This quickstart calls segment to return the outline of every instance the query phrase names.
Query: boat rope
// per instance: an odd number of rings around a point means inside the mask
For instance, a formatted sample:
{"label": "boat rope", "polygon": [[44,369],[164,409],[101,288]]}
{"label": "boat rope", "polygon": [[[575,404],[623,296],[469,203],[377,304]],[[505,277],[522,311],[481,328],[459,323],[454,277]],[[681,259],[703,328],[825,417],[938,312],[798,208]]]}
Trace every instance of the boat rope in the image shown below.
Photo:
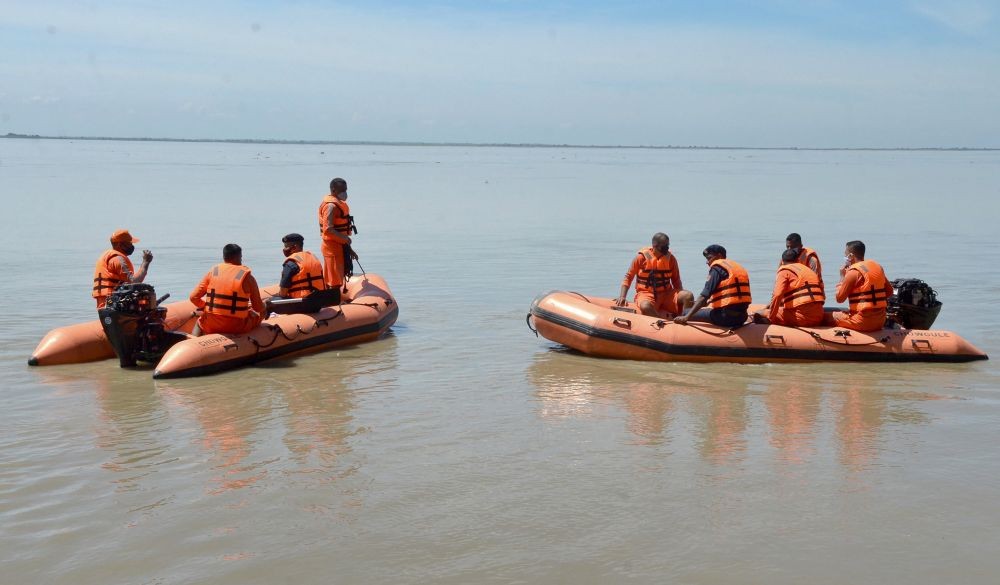
{"label": "boat rope", "polygon": [[326,326],[332,321],[340,317],[344,316],[343,310],[339,310],[332,316],[327,318],[321,319],[316,320],[317,325],[321,325]]}
{"label": "boat rope", "polygon": [[274,333],[274,337],[267,343],[263,344],[253,337],[248,337],[249,341],[254,344],[258,351],[261,349],[265,349],[273,345],[277,340],[280,335],[288,341],[293,341],[297,339],[302,335],[308,335],[315,331],[319,326],[328,326],[329,322],[339,317],[343,316],[343,311],[339,311],[332,316],[324,319],[319,319],[315,320],[313,326],[306,330],[302,329],[300,325],[296,324],[296,330],[297,334],[289,337],[279,325],[275,324],[263,323],[264,327]]}
{"label": "boat rope", "polygon": [[[736,329],[740,327],[728,329],[722,333],[714,332],[698,326],[689,321],[686,325],[704,333],[717,337],[726,337],[734,334]],[[672,321],[660,319],[650,323],[650,326],[658,330],[662,330],[667,325],[672,323]]]}
{"label": "boat rope", "polygon": [[303,334],[308,334],[315,330],[319,326],[317,320],[308,331],[303,330],[300,325],[296,324],[296,331],[298,334],[293,337],[288,336],[280,326],[275,325],[280,333],[280,335],[288,341],[293,341]]}
{"label": "boat rope", "polygon": [[363,267],[357,259],[354,259],[353,262],[356,263],[361,270],[362,271],[363,279],[366,283],[368,281],[366,273]]}
{"label": "boat rope", "polygon": [[686,325],[704,333],[711,335],[715,337],[727,337],[735,334],[736,329],[738,329],[743,326],[728,329],[721,333],[715,332],[693,324],[689,321]]}
{"label": "boat rope", "polygon": [[589,303],[593,302],[589,299],[589,298],[578,292],[574,291],[566,291],[568,295],[569,294],[577,295],[585,301]]}
{"label": "boat rope", "polygon": [[536,328],[532,327],[531,322],[532,313],[528,312],[525,319],[526,324],[530,331],[531,330],[535,335],[537,339],[538,336],[538,332]]}
{"label": "boat rope", "polygon": [[850,335],[850,330],[842,329],[834,329],[834,335],[845,339],[841,341],[826,339],[817,332],[792,325],[783,325],[786,327],[807,333],[816,340],[826,343],[835,345],[858,346],[867,346],[886,343],[891,338],[888,335],[870,342],[860,343],[851,343],[846,340]]}
{"label": "boat rope", "polygon": [[280,333],[283,336],[283,332],[279,326],[270,324],[264,324],[264,327],[272,331],[274,334],[273,338],[266,344],[261,344],[256,338],[248,336],[248,340],[256,347],[256,351],[258,354],[261,349],[265,349],[273,345],[276,341]]}

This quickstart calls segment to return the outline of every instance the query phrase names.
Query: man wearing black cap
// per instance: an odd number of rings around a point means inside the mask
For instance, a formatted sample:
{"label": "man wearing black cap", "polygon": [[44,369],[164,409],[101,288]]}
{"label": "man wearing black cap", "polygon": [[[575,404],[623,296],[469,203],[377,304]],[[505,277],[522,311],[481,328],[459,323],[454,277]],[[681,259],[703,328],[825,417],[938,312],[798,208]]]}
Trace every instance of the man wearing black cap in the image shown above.
{"label": "man wearing black cap", "polygon": [[708,278],[703,290],[687,314],[675,318],[674,323],[686,324],[696,312],[707,304],[711,309],[709,316],[710,322],[721,327],[736,328],[742,326],[747,321],[747,310],[751,301],[749,278],[747,271],[739,264],[726,258],[726,249],[720,245],[714,244],[707,247],[702,253],[710,267]]}
{"label": "man wearing black cap", "polygon": [[290,233],[282,238],[284,256],[287,258],[283,264],[281,278],[279,284],[278,298],[303,298],[316,290],[326,290],[321,262],[309,251],[303,251],[304,241],[303,236],[297,233]]}

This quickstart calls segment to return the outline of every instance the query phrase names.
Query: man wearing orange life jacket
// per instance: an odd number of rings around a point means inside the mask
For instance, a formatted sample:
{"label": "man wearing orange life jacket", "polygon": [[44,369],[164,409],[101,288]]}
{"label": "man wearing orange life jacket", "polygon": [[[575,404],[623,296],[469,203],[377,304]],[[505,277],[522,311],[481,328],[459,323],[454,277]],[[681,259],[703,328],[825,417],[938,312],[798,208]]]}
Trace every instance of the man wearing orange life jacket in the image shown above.
{"label": "man wearing orange life jacket", "polygon": [[859,331],[877,331],[885,326],[887,301],[894,291],[881,266],[874,261],[865,259],[865,244],[860,241],[849,241],[845,247],[845,264],[840,270],[841,280],[837,287],[836,299],[838,303],[849,301],[849,313],[835,312],[827,317],[826,324],[833,325]]}
{"label": "man wearing orange life jacket", "polygon": [[189,298],[194,305],[203,310],[192,333],[196,337],[204,334],[219,333],[239,334],[248,332],[260,324],[263,319],[264,307],[256,280],[247,266],[242,265],[242,250],[237,244],[227,244],[223,249],[223,263],[217,265],[207,273],[191,293]]}
{"label": "man wearing orange life jacket", "polygon": [[321,251],[324,262],[323,270],[327,288],[336,288],[343,286],[345,276],[351,276],[351,260],[359,259],[351,246],[352,240],[350,235],[358,233],[347,202],[347,182],[341,178],[334,178],[330,183],[330,193],[324,197],[318,210],[319,223],[322,240]]}
{"label": "man wearing orange life jacket", "polygon": [[92,296],[96,301],[98,309],[105,307],[108,296],[123,283],[140,283],[144,281],[154,255],[148,250],[143,250],[143,260],[138,271],[135,271],[133,265],[128,257],[134,252],[134,243],[140,242],[137,238],[133,238],[129,231],[121,229],[114,232],[110,239],[112,247],[104,252],[96,262],[94,270]]}
{"label": "man wearing orange life jacket", "polygon": [[694,302],[692,293],[683,289],[676,259],[669,251],[669,237],[661,232],[653,235],[650,247],[639,250],[632,262],[622,282],[616,305],[626,306],[626,296],[633,279],[636,279],[636,291],[635,302],[641,313],[650,316],[671,317],[680,313]]}
{"label": "man wearing orange life jacket", "polygon": [[309,251],[303,251],[304,237],[297,233],[292,233],[283,237],[283,254],[287,258],[283,264],[277,297],[282,298],[304,298],[314,291],[326,289],[321,262]]}
{"label": "man wearing orange life jacket", "polygon": [[[821,325],[824,319],[824,310],[825,294],[818,277],[813,270],[799,262],[800,252],[793,248],[787,248],[782,255],[782,264],[777,271],[772,300],[766,314],[767,321],[779,325],[806,327]],[[755,317],[755,322],[758,315],[765,316],[761,310]]]}
{"label": "man wearing orange life jacket", "polygon": [[822,266],[817,253],[813,250],[803,246],[802,240],[800,234],[796,233],[790,233],[786,239],[786,249],[793,249],[798,253],[796,261],[810,268],[818,277],[820,282],[820,286],[823,287]]}
{"label": "man wearing orange life jacket", "polygon": [[709,322],[722,327],[737,328],[745,324],[747,317],[747,310],[751,301],[749,277],[747,271],[739,264],[726,258],[727,254],[725,248],[716,243],[707,247],[702,253],[710,267],[705,286],[694,304],[685,315],[677,317],[672,321],[678,324],[685,324],[703,307],[707,305],[711,308],[709,315]]}

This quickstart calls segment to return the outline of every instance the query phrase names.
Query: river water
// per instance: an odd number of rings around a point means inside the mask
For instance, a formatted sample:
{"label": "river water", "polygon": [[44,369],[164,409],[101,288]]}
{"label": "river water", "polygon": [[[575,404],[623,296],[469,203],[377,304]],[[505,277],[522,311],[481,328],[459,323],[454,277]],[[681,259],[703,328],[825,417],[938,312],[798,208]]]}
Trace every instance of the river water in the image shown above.
{"label": "river water", "polygon": [[[1000,208],[1000,152],[681,150],[229,144],[0,139],[0,188],[4,209],[0,245],[6,277],[0,281],[0,572],[3,583],[146,584],[345,583],[995,583],[1000,573],[1000,363],[747,365],[642,363],[586,358],[531,335],[523,319],[534,296],[556,288],[614,297],[629,260],[656,230],[669,232],[687,288],[698,291],[707,271],[699,251],[718,242],[749,269],[756,301],[766,301],[786,234],[796,230],[825,260],[831,290],[845,241],[860,238],[892,278],[918,277],[932,284],[945,304],[935,328],[954,330],[996,358],[1000,356],[1000,250],[995,241]],[[208,377],[153,382],[149,370],[120,370],[115,362],[32,368],[25,363],[48,329],[92,318],[91,271],[112,230],[128,227],[155,256],[147,282],[182,299],[230,241],[238,243],[262,284],[279,278],[282,234],[296,230],[317,250],[315,209],[333,176],[345,176],[359,229],[355,244],[365,270],[385,276],[398,301],[401,315],[390,336],[380,341]]]}

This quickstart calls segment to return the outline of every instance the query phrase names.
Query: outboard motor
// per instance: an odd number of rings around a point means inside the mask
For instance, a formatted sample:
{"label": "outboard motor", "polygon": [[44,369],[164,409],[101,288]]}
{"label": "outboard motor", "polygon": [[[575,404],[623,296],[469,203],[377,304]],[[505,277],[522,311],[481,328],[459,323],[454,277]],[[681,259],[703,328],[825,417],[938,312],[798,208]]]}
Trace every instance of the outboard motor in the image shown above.
{"label": "outboard motor", "polygon": [[922,330],[929,329],[937,317],[943,304],[937,300],[936,293],[927,283],[918,279],[897,279],[891,282],[895,292],[887,301],[887,325],[898,324],[905,328]]}
{"label": "outboard motor", "polygon": [[170,295],[157,299],[153,286],[143,283],[127,283],[120,286],[108,296],[106,307],[98,310],[100,320],[106,334],[120,361],[120,367],[134,367],[138,360],[155,364],[172,345],[186,338],[184,334],[166,330],[164,325],[167,309],[157,306]]}

